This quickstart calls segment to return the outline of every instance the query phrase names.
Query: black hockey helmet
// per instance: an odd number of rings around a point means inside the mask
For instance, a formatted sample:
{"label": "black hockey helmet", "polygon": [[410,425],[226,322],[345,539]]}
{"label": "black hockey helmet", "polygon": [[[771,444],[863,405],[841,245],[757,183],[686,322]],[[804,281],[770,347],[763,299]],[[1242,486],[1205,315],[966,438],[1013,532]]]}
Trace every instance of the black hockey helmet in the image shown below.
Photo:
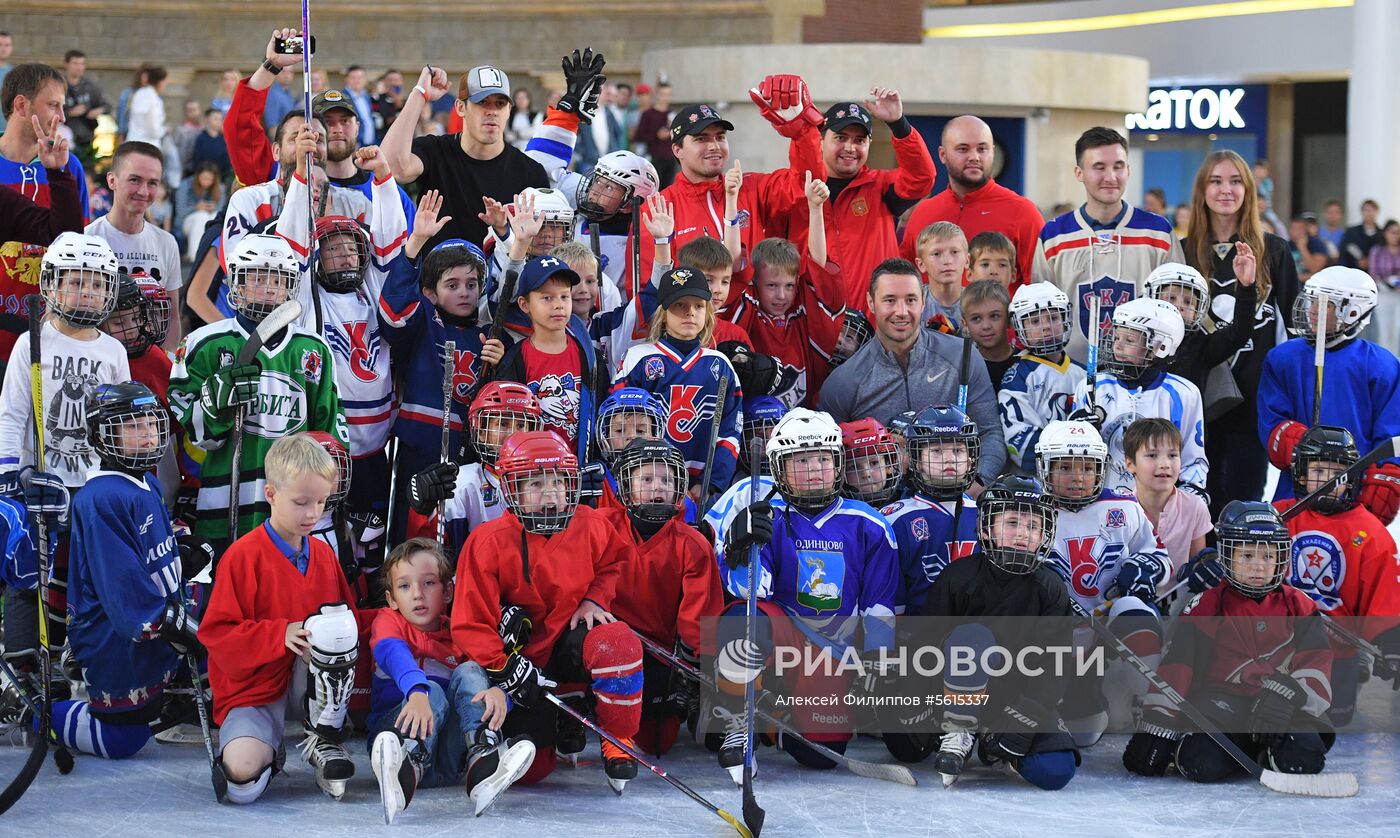
{"label": "black hockey helmet", "polygon": [[631,514],[644,521],[663,523],[674,517],[681,508],[686,494],[688,475],[684,459],[678,449],[664,441],[640,439],[633,440],[614,456],[612,465],[617,482],[619,498]]}
{"label": "black hockey helmet", "polygon": [[848,308],[845,313],[842,326],[831,359],[832,366],[839,365],[848,359],[875,335],[874,329],[868,317],[860,309]]}
{"label": "black hockey helmet", "polygon": [[[976,423],[955,406],[937,405],[919,411],[907,428],[906,434],[908,453],[908,479],[918,491],[935,500],[948,500],[958,498],[969,488],[977,476],[980,457],[980,440]],[[946,460],[948,444],[966,446],[966,464],[961,473],[956,472],[956,453],[951,463]],[[951,466],[953,473],[945,473]]]}
{"label": "black hockey helmet", "polygon": [[[1228,503],[1222,511],[1215,528],[1221,563],[1227,582],[1241,592],[1253,598],[1260,598],[1278,588],[1287,575],[1291,550],[1291,536],[1277,510],[1268,502],[1235,500]],[[1248,567],[1249,560],[1259,558],[1259,554],[1243,555],[1242,549],[1261,545],[1264,549],[1263,557],[1270,561],[1271,569],[1267,577]]]}
{"label": "black hockey helmet", "polygon": [[[1359,461],[1360,453],[1350,432],[1342,427],[1320,425],[1308,429],[1294,447],[1290,472],[1295,496],[1301,498],[1308,494],[1306,480],[1309,467],[1312,463],[1320,461],[1338,464],[1344,470]],[[1355,483],[1345,480],[1329,494],[1318,498],[1313,505],[1318,512],[1331,515],[1351,509],[1357,504]]]}
{"label": "black hockey helmet", "polygon": [[103,464],[134,475],[139,475],[155,467],[164,455],[169,438],[169,422],[167,409],[145,384],[133,382],[100,384],[87,397],[86,416],[90,444]]}
{"label": "black hockey helmet", "polygon": [[[120,270],[117,275],[117,299],[112,311],[102,325],[103,330],[122,343],[129,358],[135,358],[144,354],[151,346],[164,339],[164,333],[158,334],[155,328],[152,297],[139,281],[124,270]],[[168,302],[167,309],[161,314],[168,314]]]}
{"label": "black hockey helmet", "polygon": [[[981,549],[993,564],[1008,573],[1022,575],[1031,573],[1047,559],[1054,544],[1056,524],[1056,512],[1038,480],[1029,477],[1011,475],[998,478],[978,498],[978,538]],[[1017,520],[1005,523],[1001,519],[1008,514],[1018,514]]]}

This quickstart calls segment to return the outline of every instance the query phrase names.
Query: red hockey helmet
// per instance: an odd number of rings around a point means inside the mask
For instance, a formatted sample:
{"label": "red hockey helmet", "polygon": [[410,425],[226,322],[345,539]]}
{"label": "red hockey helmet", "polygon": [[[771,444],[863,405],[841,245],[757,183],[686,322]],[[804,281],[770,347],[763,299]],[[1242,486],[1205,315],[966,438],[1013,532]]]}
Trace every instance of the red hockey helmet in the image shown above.
{"label": "red hockey helmet", "polygon": [[894,499],[903,477],[903,459],[900,446],[878,420],[868,417],[840,424],[845,455],[845,496],[877,506],[882,506]]}
{"label": "red hockey helmet", "polygon": [[325,509],[330,510],[337,508],[344,500],[348,494],[352,471],[352,461],[345,446],[336,439],[330,433],[323,431],[310,431],[308,435],[321,445],[331,456],[337,467],[338,475],[336,485],[326,502]]}
{"label": "red hockey helmet", "polygon": [[488,465],[496,465],[499,450],[504,440],[514,433],[525,431],[539,431],[543,428],[541,407],[534,393],[524,384],[508,381],[493,381],[483,387],[470,406],[468,412],[469,438],[481,462]]}
{"label": "red hockey helmet", "polygon": [[315,280],[328,290],[338,293],[354,291],[362,285],[366,269],[369,265],[370,243],[369,236],[361,223],[346,216],[328,215],[316,220],[315,232],[319,256],[315,269]]}
{"label": "red hockey helmet", "polygon": [[580,478],[577,459],[566,443],[554,434],[546,431],[525,431],[512,434],[501,445],[496,462],[507,506],[529,532],[548,535],[562,531],[571,519],[579,500]]}

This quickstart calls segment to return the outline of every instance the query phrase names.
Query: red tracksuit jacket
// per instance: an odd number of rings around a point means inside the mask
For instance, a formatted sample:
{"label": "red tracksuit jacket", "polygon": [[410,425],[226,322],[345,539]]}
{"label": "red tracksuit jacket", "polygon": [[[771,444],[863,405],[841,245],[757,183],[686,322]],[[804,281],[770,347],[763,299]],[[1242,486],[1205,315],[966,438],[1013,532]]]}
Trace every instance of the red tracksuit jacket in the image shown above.
{"label": "red tracksuit jacket", "polygon": [[1013,297],[1017,288],[1032,281],[1032,267],[1037,244],[1044,220],[1033,202],[989,178],[986,184],[960,200],[950,188],[921,202],[911,213],[901,244],[901,255],[912,262],[915,257],[914,247],[919,233],[929,225],[938,221],[951,221],[960,227],[969,242],[979,233],[987,231],[999,232],[1010,238],[1016,249],[1018,276],[1009,290]]}

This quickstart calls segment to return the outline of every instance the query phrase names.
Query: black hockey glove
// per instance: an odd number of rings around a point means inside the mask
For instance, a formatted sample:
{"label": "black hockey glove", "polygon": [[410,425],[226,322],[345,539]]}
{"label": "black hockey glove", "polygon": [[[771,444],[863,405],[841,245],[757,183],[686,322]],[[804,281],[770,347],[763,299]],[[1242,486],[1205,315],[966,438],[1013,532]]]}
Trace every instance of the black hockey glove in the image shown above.
{"label": "black hockey glove", "polygon": [[778,363],[773,356],[755,352],[748,345],[738,341],[726,341],[718,345],[718,350],[727,356],[735,370],[739,386],[745,398],[749,398],[772,394],[779,377]]}
{"label": "black hockey glove", "polygon": [[598,76],[583,99],[579,112],[580,124],[590,125],[597,115],[601,90],[606,80],[606,76]]}
{"label": "black hockey glove", "polygon": [[595,54],[590,47],[586,47],[582,54],[576,49],[562,59],[562,69],[565,77],[566,91],[555,107],[560,111],[581,115],[583,105],[595,83],[600,86],[606,77],[600,75],[605,65],[605,58],[601,52]]}
{"label": "black hockey glove", "polygon": [[507,655],[515,655],[520,653],[527,644],[533,627],[532,621],[524,609],[515,605],[508,605],[502,607],[497,629],[503,643],[503,649]]}
{"label": "black hockey glove", "polygon": [[988,724],[988,731],[984,736],[982,750],[992,757],[1009,760],[1018,760],[1028,754],[1035,735],[1039,732],[1046,721],[1054,714],[1032,699],[1021,697],[1015,705],[1004,705],[999,716]]}
{"label": "black hockey glove", "polygon": [[[674,669],[669,675],[667,693],[661,702],[660,711],[662,717],[677,717],[688,719],[698,703],[699,695],[697,681]],[[698,669],[700,665],[699,657],[684,642],[678,639],[675,645],[676,656]]]}
{"label": "black hockey glove", "polygon": [[703,519],[691,523],[691,526],[704,537],[713,549],[716,535],[713,526]]}
{"label": "black hockey glove", "polygon": [[345,514],[354,540],[364,553],[360,563],[363,567],[371,568],[380,566],[383,562],[386,550],[386,524],[383,516],[372,511],[347,510]]}
{"label": "black hockey glove", "polygon": [[1089,423],[1097,429],[1101,430],[1106,418],[1106,413],[1103,408],[1096,405],[1091,407],[1085,407],[1079,408],[1071,412],[1067,418],[1067,421],[1084,421]]}
{"label": "black hockey glove", "polygon": [[604,465],[600,462],[587,462],[580,468],[580,502],[595,507],[599,498],[603,495],[606,474]]}
{"label": "black hockey glove", "polygon": [[1286,734],[1293,716],[1305,703],[1306,695],[1298,681],[1283,672],[1276,672],[1262,680],[1250,717],[1250,733],[1255,742],[1266,747],[1278,744]]}
{"label": "black hockey glove", "polygon": [[215,546],[205,538],[189,533],[177,536],[177,546],[181,562],[182,581],[188,581],[200,573],[204,568],[213,563],[217,556]]}
{"label": "black hockey glove", "polygon": [[[858,699],[864,697],[873,698],[896,695],[897,679],[897,665],[895,659],[886,660],[886,655],[880,650],[865,651],[861,656],[861,675],[857,676],[851,686],[851,694]],[[867,706],[874,707],[879,706],[872,702]],[[858,701],[858,706],[865,704]]]}
{"label": "black hockey glove", "polygon": [[160,638],[166,642],[181,656],[193,655],[201,659],[206,656],[206,651],[197,635],[199,624],[178,602],[168,601],[158,628]]}
{"label": "black hockey glove", "polygon": [[1129,772],[1142,776],[1162,776],[1176,753],[1182,734],[1163,723],[1164,719],[1145,717],[1129,741],[1122,758],[1124,766]]}
{"label": "black hockey glove", "polygon": [[422,515],[430,515],[438,503],[451,497],[455,492],[459,469],[456,463],[449,461],[435,464],[410,477],[409,494],[410,504],[414,511]]}
{"label": "black hockey glove", "polygon": [[545,678],[542,672],[527,658],[519,654],[512,654],[500,670],[486,669],[487,676],[491,683],[505,692],[517,703],[525,707],[531,707],[540,700],[542,690],[556,687],[556,683]]}
{"label": "black hockey glove", "polygon": [[200,392],[202,404],[206,411],[216,414],[220,414],[240,405],[250,405],[256,402],[261,371],[261,366],[255,359],[251,364],[235,365],[219,369],[203,382]]}
{"label": "black hockey glove", "polygon": [[1137,597],[1146,603],[1153,603],[1156,598],[1156,587],[1162,568],[1157,562],[1140,554],[1135,554],[1125,559],[1118,572],[1115,584],[1118,595],[1124,597]]}
{"label": "black hockey glove", "polygon": [[1400,628],[1393,628],[1376,639],[1376,644],[1383,654],[1373,660],[1372,673],[1379,679],[1392,681],[1392,691],[1400,691]]}
{"label": "black hockey glove", "polygon": [[51,473],[34,470],[32,467],[26,467],[21,474],[23,500],[28,510],[32,513],[42,514],[45,518],[48,526],[52,531],[61,532],[68,530],[71,505],[69,491],[60,477]]}
{"label": "black hockey glove", "polygon": [[771,504],[766,501],[759,501],[740,511],[731,523],[727,534],[724,554],[727,565],[731,568],[747,567],[749,563],[749,547],[754,546],[761,548],[771,542],[773,535],[773,512]]}
{"label": "black hockey glove", "polygon": [[1223,569],[1220,564],[1218,551],[1214,548],[1206,547],[1199,552],[1184,566],[1177,572],[1177,582],[1188,581],[1187,590],[1191,595],[1199,594],[1217,585],[1223,578]]}

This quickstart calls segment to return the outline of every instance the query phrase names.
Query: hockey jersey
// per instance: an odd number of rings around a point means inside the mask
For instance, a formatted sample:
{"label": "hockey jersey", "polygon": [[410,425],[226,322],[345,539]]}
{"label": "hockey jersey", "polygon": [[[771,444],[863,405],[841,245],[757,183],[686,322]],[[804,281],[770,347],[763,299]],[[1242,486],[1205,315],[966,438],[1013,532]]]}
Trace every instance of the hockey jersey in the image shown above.
{"label": "hockey jersey", "polygon": [[[1400,624],[1400,558],[1394,538],[1383,524],[1364,506],[1358,505],[1348,511],[1325,516],[1313,509],[1306,509],[1286,522],[1292,539],[1290,584],[1310,597],[1319,609],[1334,617],[1392,618],[1349,622],[1349,628],[1371,639]],[[1297,501],[1287,499],[1274,502],[1280,512],[1289,508]]]}
{"label": "hockey jersey", "polygon": [[[862,640],[862,650],[890,648],[894,641],[894,618],[900,571],[895,536],[888,522],[866,503],[841,497],[819,513],[810,515],[789,506],[781,496],[772,499],[774,524],[772,541],[759,550],[759,598],[777,603],[814,644],[840,652]],[[725,587],[736,598],[745,598],[750,572],[744,565],[729,570],[721,548],[718,558]]]}
{"label": "hockey jersey", "polygon": [[925,600],[933,583],[950,562],[971,555],[977,545],[978,512],[975,502],[965,495],[957,502],[961,507],[960,511],[953,501],[934,501],[918,493],[886,506],[881,511],[895,535],[900,570],[896,598],[896,614],[922,615]]}
{"label": "hockey jersey", "polygon": [[1072,412],[1076,392],[1086,381],[1086,370],[1064,353],[1058,363],[1023,350],[1003,377],[997,394],[999,410],[1008,450],[1008,466],[1021,474],[1036,474],[1035,446],[1049,422],[1065,420]]}
{"label": "hockey jersey", "polygon": [[1106,489],[1099,499],[1077,512],[1058,508],[1054,546],[1046,563],[1066,582],[1071,596],[1088,611],[1092,611],[1109,597],[1124,561],[1133,556],[1141,557],[1161,568],[1155,579],[1159,587],[1171,570],[1170,560],[1145,512],[1132,495],[1116,494]]}
{"label": "hockey jersey", "polygon": [[91,702],[97,708],[113,711],[131,711],[158,699],[179,668],[181,656],[158,636],[167,600],[183,598],[182,568],[169,514],[153,476],[138,478],[121,472],[97,471],[73,500],[73,522],[69,552],[68,637],[73,654],[81,663]]}
{"label": "hockey jersey", "polygon": [[[1179,482],[1206,487],[1209,465],[1204,446],[1204,417],[1200,392],[1192,383],[1172,373],[1159,372],[1135,388],[1126,387],[1114,374],[1100,371],[1097,377],[1095,401],[1107,414],[1100,432],[1109,450],[1105,488],[1129,495],[1135,490],[1135,480],[1126,468],[1122,435],[1135,420],[1142,418],[1166,418],[1180,430],[1183,439]],[[1083,381],[1075,388],[1074,407],[1078,408],[1087,405],[1087,381]]]}
{"label": "hockey jersey", "polygon": [[[449,548],[463,544],[470,533],[485,523],[500,517],[507,509],[499,478],[494,472],[481,463],[471,463],[459,467],[454,494],[443,502],[442,507],[446,523],[445,530]],[[437,514],[421,515],[410,508],[407,536],[419,536],[432,538],[436,536]]]}
{"label": "hockey jersey", "polygon": [[373,712],[387,712],[403,701],[411,689],[434,682],[445,690],[458,663],[452,645],[450,628],[445,615],[438,630],[429,632],[415,627],[396,610],[386,607],[375,610],[370,632],[370,647],[376,664],[370,689]]}
{"label": "hockey jersey", "polygon": [[776,484],[772,477],[766,474],[755,476],[746,476],[737,480],[727,489],[715,497],[703,520],[715,531],[715,541],[717,545],[722,545],[729,528],[738,513],[749,506],[751,495],[760,500],[768,500],[776,491]]}
{"label": "hockey jersey", "polygon": [[[635,345],[627,353],[611,388],[637,387],[657,395],[665,405],[667,420],[663,436],[685,456],[693,482],[701,478],[709,452],[714,451],[710,485],[717,492],[729,487],[738,459],[738,447],[742,422],[742,394],[737,375],[727,357],[718,351],[699,347],[697,341],[677,341],[664,335],[658,342]],[[720,419],[718,439],[712,439],[713,420],[718,398],[718,383],[725,375],[729,382]]]}
{"label": "hockey jersey", "polygon": [[[258,402],[245,414],[238,495],[238,533],[247,533],[268,516],[269,508],[264,495],[263,459],[274,441],[288,434],[316,430],[328,431],[343,444],[348,443],[344,417],[331,372],[325,365],[330,355],[329,347],[317,336],[294,325],[258,350],[257,360],[261,367]],[[232,499],[230,487],[233,447],[229,442],[234,420],[233,410],[218,413],[207,410],[200,393],[204,381],[217,370],[234,364],[250,333],[241,316],[203,326],[185,337],[177,351],[169,388],[170,408],[192,442],[208,452],[202,466],[194,532],[206,538],[227,538],[227,517]]]}
{"label": "hockey jersey", "polygon": [[1068,352],[1077,362],[1085,363],[1091,328],[1088,319],[1090,297],[1099,296],[1101,328],[1107,328],[1117,306],[1134,299],[1142,293],[1144,282],[1153,269],[1166,262],[1185,262],[1181,246],[1169,222],[1161,216],[1124,204],[1124,210],[1112,229],[1092,229],[1086,215],[1084,206],[1046,222],[1039,235],[1033,267],[1033,276],[1036,281],[1052,282],[1069,296],[1075,309]]}

